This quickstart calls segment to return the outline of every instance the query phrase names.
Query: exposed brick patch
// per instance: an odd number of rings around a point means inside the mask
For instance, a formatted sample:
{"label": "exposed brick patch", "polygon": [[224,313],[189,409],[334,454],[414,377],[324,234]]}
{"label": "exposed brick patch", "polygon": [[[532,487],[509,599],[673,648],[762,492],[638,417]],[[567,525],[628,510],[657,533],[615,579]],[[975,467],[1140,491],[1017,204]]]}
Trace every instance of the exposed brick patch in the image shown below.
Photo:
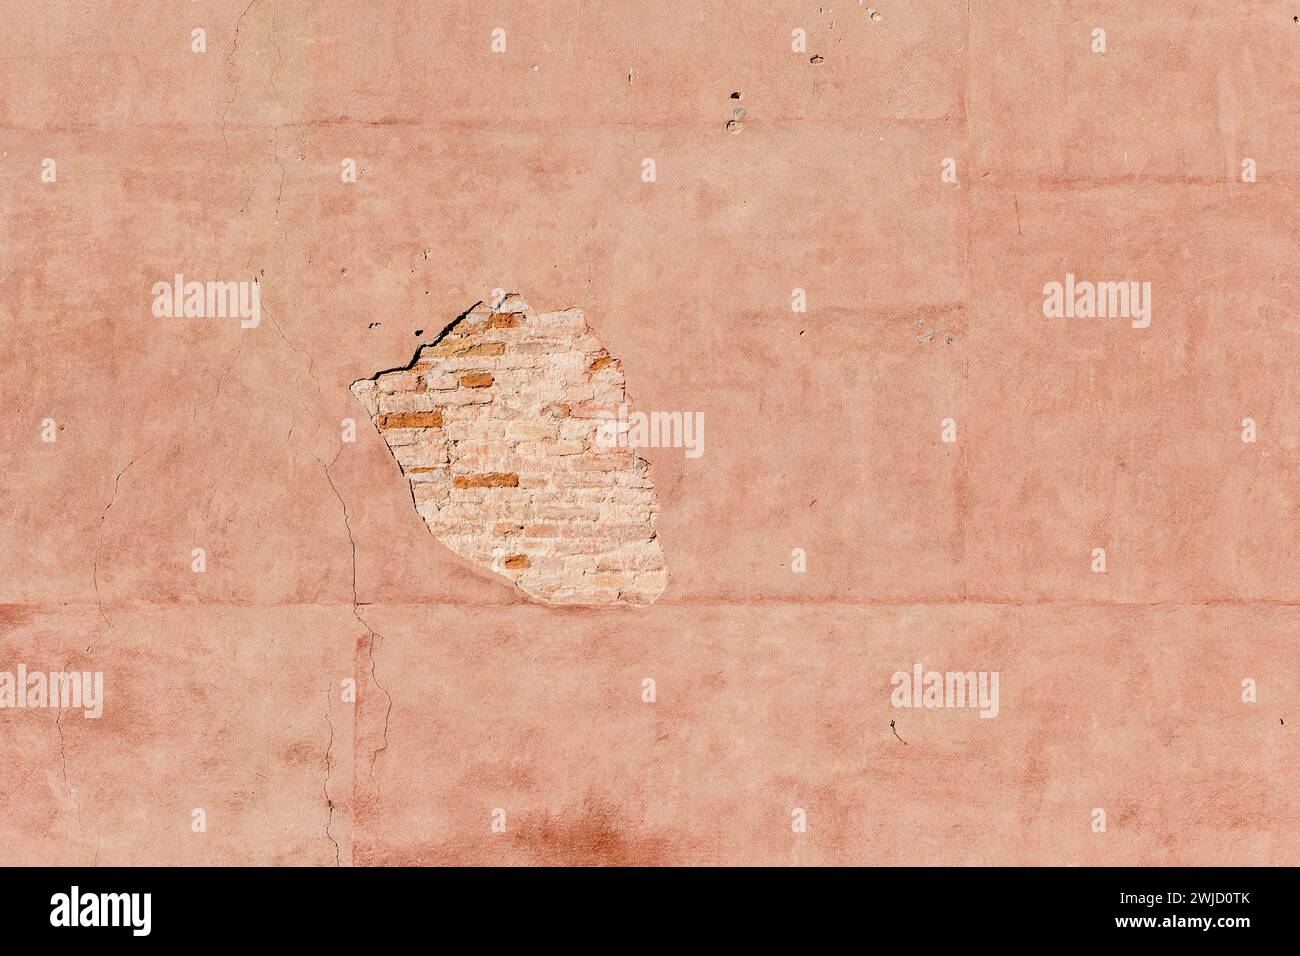
{"label": "exposed brick patch", "polygon": [[534,599],[561,604],[648,604],[658,597],[668,581],[664,556],[654,528],[659,506],[647,462],[628,448],[599,448],[594,437],[603,412],[613,415],[627,399],[621,365],[605,348],[577,309],[538,315],[515,295],[495,310],[478,305],[419,350],[409,366],[354,383],[351,389],[367,408],[411,486],[415,508],[438,539],[459,554],[508,577]]}

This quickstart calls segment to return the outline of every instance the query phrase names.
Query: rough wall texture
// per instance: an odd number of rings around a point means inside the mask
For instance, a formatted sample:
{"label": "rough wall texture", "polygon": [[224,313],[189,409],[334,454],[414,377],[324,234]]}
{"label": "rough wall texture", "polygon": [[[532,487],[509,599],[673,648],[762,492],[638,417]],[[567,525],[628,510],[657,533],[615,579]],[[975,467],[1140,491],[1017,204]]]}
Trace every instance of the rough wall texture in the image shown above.
{"label": "rough wall texture", "polygon": [[458,554],[507,576],[529,595],[553,604],[651,604],[667,584],[667,571],[654,526],[658,505],[648,462],[627,448],[601,441],[600,422],[614,420],[628,401],[621,364],[610,355],[578,309],[537,315],[519,296],[508,296],[495,307],[479,304],[421,349],[407,368],[385,372],[352,385],[411,485],[414,506],[436,538]]}
{"label": "rough wall texture", "polygon": [[[868,0],[882,19],[841,0],[447,1],[225,0],[163,4],[0,1],[0,468],[0,666],[103,670],[103,718],[0,710],[0,860],[6,863],[667,862],[982,864],[1300,864],[1300,418],[1300,196],[1296,4],[1047,0]],[[704,457],[650,447],[670,586],[651,607],[550,607],[432,540],[379,432],[368,426],[350,384],[406,361],[420,341],[495,288],[524,290],[539,313],[579,305],[623,368],[640,408],[702,410],[711,430]],[[1152,325],[1043,316],[1043,285],[1067,274],[1153,282]],[[262,323],[152,317],[150,284],[173,276],[262,281]],[[891,675],[920,661],[928,668],[1001,672],[1001,713],[891,707]],[[1242,418],[1259,422],[1257,443],[1241,442]]]}

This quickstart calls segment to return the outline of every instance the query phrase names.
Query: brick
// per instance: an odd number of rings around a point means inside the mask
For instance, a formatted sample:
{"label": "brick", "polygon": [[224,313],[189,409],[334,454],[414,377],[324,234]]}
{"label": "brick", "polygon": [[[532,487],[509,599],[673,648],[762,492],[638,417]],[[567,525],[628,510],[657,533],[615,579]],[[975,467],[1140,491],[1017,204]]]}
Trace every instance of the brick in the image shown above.
{"label": "brick", "polygon": [[454,487],[463,489],[468,488],[485,488],[516,487],[519,483],[517,474],[507,473],[482,473],[470,475],[457,475],[453,480]]}
{"label": "brick", "polygon": [[459,380],[456,375],[448,373],[427,374],[425,381],[429,389],[438,390],[448,390],[458,388]]}
{"label": "brick", "polygon": [[437,407],[437,398],[427,392],[411,392],[384,394],[379,395],[379,413],[384,414],[418,412],[434,412]]}
{"label": "brick", "polygon": [[519,422],[512,422],[506,426],[506,438],[511,439],[525,440],[556,439],[559,430],[553,423],[539,422],[533,419]]}
{"label": "brick", "polygon": [[418,375],[411,372],[404,372],[390,373],[381,379],[378,384],[380,391],[395,392],[413,391],[418,383]]}
{"label": "brick", "polygon": [[404,428],[439,428],[444,423],[440,411],[429,411],[427,412],[404,412],[380,415],[377,420],[377,426],[381,430]]}
{"label": "brick", "polygon": [[470,346],[461,353],[461,355],[474,357],[489,356],[500,356],[505,354],[506,350],[505,343],[497,342],[489,342],[485,343],[478,343]]}

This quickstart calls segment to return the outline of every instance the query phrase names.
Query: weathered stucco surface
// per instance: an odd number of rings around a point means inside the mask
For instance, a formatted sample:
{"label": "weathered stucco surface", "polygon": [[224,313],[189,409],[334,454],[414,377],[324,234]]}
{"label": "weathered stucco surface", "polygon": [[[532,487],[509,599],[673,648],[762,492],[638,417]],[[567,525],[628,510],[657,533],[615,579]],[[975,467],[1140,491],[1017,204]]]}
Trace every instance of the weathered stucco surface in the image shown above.
{"label": "weathered stucco surface", "polygon": [[[876,3],[724,0],[372,3],[230,0],[136,5],[0,2],[0,449],[0,666],[103,671],[104,716],[0,709],[0,862],[84,864],[605,862],[1199,864],[1300,864],[1300,546],[1300,428],[1298,25],[1293,4],[1100,3],[1075,0]],[[430,537],[384,439],[348,387],[396,364],[493,289],[522,290],[539,315],[580,307],[622,369],[639,408],[702,411],[709,426],[704,456],[648,447],[669,584],[652,606],[552,607]],[[1153,321],[1045,318],[1043,286],[1066,276],[1152,282]],[[939,671],[999,671],[1001,712],[891,707],[891,675],[919,663]],[[260,282],[261,323],[151,315],[151,286],[174,277]]]}

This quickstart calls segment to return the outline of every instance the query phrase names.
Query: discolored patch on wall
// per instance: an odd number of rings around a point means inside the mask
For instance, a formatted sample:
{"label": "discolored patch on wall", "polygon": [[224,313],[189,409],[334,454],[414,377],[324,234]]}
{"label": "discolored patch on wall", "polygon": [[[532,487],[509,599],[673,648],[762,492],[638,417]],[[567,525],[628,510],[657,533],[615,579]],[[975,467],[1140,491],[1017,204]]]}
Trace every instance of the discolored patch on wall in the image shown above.
{"label": "discolored patch on wall", "polygon": [[445,842],[382,848],[364,846],[357,849],[355,861],[366,866],[526,865],[533,866],[667,866],[688,864],[700,850],[645,826],[642,821],[620,810],[605,798],[588,795],[579,804],[555,810],[535,810],[509,815],[505,832],[491,834],[485,824],[482,835],[462,835]]}

